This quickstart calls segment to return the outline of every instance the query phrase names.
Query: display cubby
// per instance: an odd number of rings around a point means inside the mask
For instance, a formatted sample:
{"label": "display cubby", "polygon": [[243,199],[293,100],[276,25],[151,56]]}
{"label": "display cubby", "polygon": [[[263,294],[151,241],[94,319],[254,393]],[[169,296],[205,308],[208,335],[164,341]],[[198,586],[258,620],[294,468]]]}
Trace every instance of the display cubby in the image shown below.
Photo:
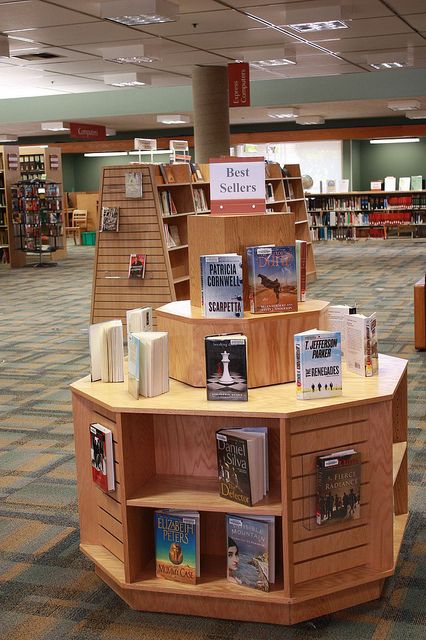
{"label": "display cubby", "polygon": [[401,230],[409,229],[412,235],[417,235],[426,224],[426,190],[418,191],[358,191],[343,193],[307,194],[311,233],[314,240],[354,240],[367,237],[378,237],[386,239],[391,229],[397,229],[399,237]]}
{"label": "display cubby", "polygon": [[[380,355],[378,376],[366,378],[343,371],[343,396],[319,400],[297,401],[295,384],[275,385],[249,391],[249,402],[207,402],[205,391],[172,380],[169,394],[135,401],[127,392],[127,381],[113,385],[100,382],[92,383],[89,376],[72,384],[80,522],[81,549],[94,564],[97,575],[134,609],[283,624],[292,624],[379,598],[386,577],[392,575],[407,520],[406,381],[406,360]],[[266,498],[251,508],[219,497],[214,432],[222,427],[267,426],[270,443],[270,490]],[[229,583],[226,578],[225,513],[276,515],[277,580],[268,593]],[[201,513],[201,576],[196,586],[156,578],[153,515],[155,508],[195,509]],[[312,492],[316,456],[352,447],[361,452],[361,519],[314,528],[315,500]],[[92,481],[89,439],[89,423],[99,422],[113,431],[116,491],[104,494]]]}

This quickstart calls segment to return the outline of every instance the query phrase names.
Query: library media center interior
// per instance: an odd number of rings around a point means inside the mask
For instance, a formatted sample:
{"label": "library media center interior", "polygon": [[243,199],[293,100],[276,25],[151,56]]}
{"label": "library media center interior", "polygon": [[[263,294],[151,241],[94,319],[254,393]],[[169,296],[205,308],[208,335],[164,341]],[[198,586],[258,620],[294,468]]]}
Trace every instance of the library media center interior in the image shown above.
{"label": "library media center interior", "polygon": [[[297,638],[419,640],[424,637],[425,546],[426,312],[426,16],[424,0],[291,0],[0,0],[0,634],[4,640],[66,638],[74,640]],[[241,305],[237,317],[209,316],[201,265],[241,256],[240,292],[228,306]],[[314,377],[328,368],[305,364],[309,341],[323,358],[339,341],[339,381],[305,390],[298,374]],[[267,271],[256,285],[247,247],[271,256],[287,255],[282,284]],[[212,373],[207,335],[220,354]],[[225,465],[220,451],[224,441],[234,450]],[[244,363],[237,369],[234,347],[243,345]],[[356,491],[352,502],[342,487],[349,479]],[[240,473],[249,465],[247,501]],[[316,337],[299,343],[293,336],[309,331]],[[351,361],[352,350],[362,352],[361,368]],[[293,300],[294,307],[277,307],[280,297]],[[155,351],[167,331],[167,351]],[[136,325],[127,312],[141,308]],[[162,391],[151,391],[161,377]]]}

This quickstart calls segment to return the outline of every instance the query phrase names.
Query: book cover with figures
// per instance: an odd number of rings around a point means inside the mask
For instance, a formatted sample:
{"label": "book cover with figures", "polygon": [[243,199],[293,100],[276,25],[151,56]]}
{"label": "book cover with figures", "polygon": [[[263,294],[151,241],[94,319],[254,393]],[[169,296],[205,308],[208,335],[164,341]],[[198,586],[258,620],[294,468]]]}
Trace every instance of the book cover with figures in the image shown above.
{"label": "book cover with figures", "polygon": [[315,329],[294,335],[296,390],[298,399],[309,399],[342,395],[341,348],[341,336],[340,332],[319,331]]}
{"label": "book cover with figures", "polygon": [[97,422],[90,425],[90,446],[91,454],[92,476],[93,482],[105,492],[111,491],[115,491],[115,484],[112,431]]}
{"label": "book cover with figures", "polygon": [[316,521],[318,525],[334,523],[340,521],[360,518],[361,454],[353,449],[350,449],[322,456],[317,457],[316,464]]}
{"label": "book cover with figures", "polygon": [[368,316],[361,314],[354,314],[346,317],[346,361],[347,369],[362,376],[370,377],[378,373],[378,354],[377,327],[376,312]]}
{"label": "book cover with figures", "polygon": [[255,246],[247,248],[247,256],[249,291],[250,307],[251,313],[264,313],[297,311],[297,285],[296,254],[294,246],[274,246]]}
{"label": "book cover with figures", "polygon": [[101,212],[101,219],[100,232],[118,232],[119,228],[119,207],[102,207]]}
{"label": "book cover with figures", "polygon": [[146,254],[130,254],[129,258],[128,277],[131,278],[136,278],[143,279],[145,276],[146,258]]}
{"label": "book cover with figures", "polygon": [[201,295],[203,315],[207,317],[228,318],[242,318],[244,313],[243,300],[242,257],[236,254],[216,254],[200,256],[201,286]]}
{"label": "book cover with figures", "polygon": [[266,492],[264,477],[263,443],[261,433],[251,433],[237,428],[235,429],[222,429],[216,432],[216,443],[219,485],[219,492],[220,496],[246,506],[251,506],[262,500]]}
{"label": "book cover with figures", "polygon": [[270,545],[273,541],[270,530],[272,523],[267,521],[271,519],[266,515],[265,520],[237,515],[227,514],[226,519],[227,545],[227,580],[232,583],[245,586],[266,592],[270,590],[271,576],[271,549]]}
{"label": "book cover with figures", "polygon": [[206,383],[207,395],[207,400],[223,400],[248,401],[247,372],[247,337],[241,334],[231,334],[227,335],[205,336]]}
{"label": "book cover with figures", "polygon": [[155,531],[156,577],[163,578],[189,584],[196,584],[196,578],[200,575],[199,548],[199,512],[182,512],[171,510],[157,510],[154,515],[155,519]]}

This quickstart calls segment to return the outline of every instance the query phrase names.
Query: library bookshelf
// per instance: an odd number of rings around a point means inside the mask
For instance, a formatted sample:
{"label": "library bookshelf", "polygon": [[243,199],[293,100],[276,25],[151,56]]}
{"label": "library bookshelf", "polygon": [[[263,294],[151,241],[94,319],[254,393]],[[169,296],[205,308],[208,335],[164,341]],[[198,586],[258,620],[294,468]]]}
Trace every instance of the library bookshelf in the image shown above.
{"label": "library bookshelf", "polygon": [[16,183],[20,178],[19,153],[19,147],[14,145],[9,145],[5,146],[0,146],[0,251],[2,263],[9,264],[11,268],[20,267],[25,266],[25,254],[15,247],[15,234],[12,210],[12,185]]}
{"label": "library bookshelf", "polygon": [[390,231],[396,229],[398,238],[402,232],[409,230],[411,237],[424,235],[422,231],[426,224],[426,190],[410,191],[357,191],[341,193],[306,194],[308,205],[309,222],[312,238],[316,240],[355,240],[361,238],[379,237],[385,239],[390,235]]}
{"label": "library bookshelf", "polygon": [[[248,402],[207,402],[205,391],[171,379],[170,392],[153,398],[134,399],[127,393],[127,382],[110,384],[90,381],[90,375],[72,384],[81,541],[81,549],[94,564],[96,573],[130,606],[135,609],[289,625],[379,598],[386,577],[393,574],[408,515],[407,492],[407,425],[406,360],[380,354],[378,377],[364,378],[343,370],[343,396],[319,400],[297,401],[294,383],[251,389]],[[250,508],[221,498],[218,491],[215,432],[220,427],[267,426],[270,444],[270,491],[264,500]],[[277,580],[268,593],[229,583],[226,579],[225,513],[275,515],[277,526]],[[157,508],[197,509],[201,517],[201,578],[196,586],[155,578],[153,510]],[[353,447],[362,454],[360,519],[319,527],[315,525],[314,469],[317,455]],[[92,482],[89,433],[90,422],[98,422],[113,430],[116,490],[106,495]]]}

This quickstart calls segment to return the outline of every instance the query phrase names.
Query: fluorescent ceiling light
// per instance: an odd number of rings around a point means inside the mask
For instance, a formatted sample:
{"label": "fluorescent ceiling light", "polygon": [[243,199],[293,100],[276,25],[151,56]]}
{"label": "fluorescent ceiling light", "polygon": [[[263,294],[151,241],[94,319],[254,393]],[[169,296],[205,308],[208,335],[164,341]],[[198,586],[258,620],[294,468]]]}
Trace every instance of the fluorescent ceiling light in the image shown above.
{"label": "fluorescent ceiling light", "polygon": [[426,119],[426,110],[419,110],[417,111],[411,111],[405,114],[405,117],[409,119]]}
{"label": "fluorescent ceiling light", "polygon": [[393,111],[409,111],[416,110],[420,109],[421,103],[417,100],[406,100],[404,101],[397,101],[389,102],[387,105],[388,108]]}
{"label": "fluorescent ceiling light", "polygon": [[404,68],[408,66],[407,62],[403,61],[399,62],[400,61],[388,61],[390,62],[371,63],[368,65],[377,70],[389,69],[400,68]]}
{"label": "fluorescent ceiling light", "polygon": [[0,143],[14,142],[18,140],[18,139],[17,135],[13,134],[0,134]]}
{"label": "fluorescent ceiling light", "polygon": [[190,122],[190,118],[189,116],[181,115],[157,115],[156,119],[158,123],[171,124],[186,124]]}
{"label": "fluorescent ceiling light", "polygon": [[276,58],[277,59],[254,60],[251,64],[263,67],[271,67],[291,65],[296,64],[296,62],[286,58]]}
{"label": "fluorescent ceiling light", "polygon": [[145,48],[143,44],[104,48],[102,50],[102,56],[104,60],[120,64],[145,64],[160,60],[160,58],[152,56],[146,55]]}
{"label": "fluorescent ceiling light", "polygon": [[293,108],[288,108],[283,109],[278,112],[268,112],[268,116],[271,118],[280,120],[287,119],[295,118],[299,116],[299,109]]}
{"label": "fluorescent ceiling light", "polygon": [[120,87],[132,87],[143,86],[151,84],[151,81],[149,77],[137,72],[135,73],[109,74],[104,75],[104,83],[111,86]]}
{"label": "fluorescent ceiling light", "polygon": [[170,150],[168,149],[164,149],[166,150],[157,150],[133,151],[129,151],[128,154],[130,156],[147,155],[159,155],[170,154]]}
{"label": "fluorescent ceiling light", "polygon": [[4,35],[0,35],[0,56],[3,57],[10,57],[9,41],[8,37]]}
{"label": "fluorescent ceiling light", "polygon": [[101,18],[120,23],[128,26],[137,25],[153,24],[176,21],[178,17],[178,5],[168,0],[117,0],[102,3],[101,8]]}
{"label": "fluorescent ceiling light", "polygon": [[329,20],[331,21],[309,22],[307,23],[289,24],[287,26],[299,33],[314,32],[330,30],[343,29],[349,28],[348,26],[344,21],[340,20]]}
{"label": "fluorescent ceiling light", "polygon": [[420,138],[395,138],[391,139],[389,138],[387,139],[372,139],[370,140],[370,144],[387,144],[408,143],[416,143],[420,142]]}
{"label": "fluorescent ceiling light", "polygon": [[45,131],[68,131],[70,130],[66,123],[62,122],[43,122],[45,123],[41,123],[41,129]]}
{"label": "fluorescent ceiling light", "polygon": [[85,158],[86,157],[109,157],[122,156],[126,156],[128,155],[127,151],[122,151],[124,152],[90,152],[84,153]]}
{"label": "fluorescent ceiling light", "polygon": [[296,123],[300,125],[311,125],[324,124],[325,120],[324,117],[320,116],[302,116],[296,118]]}

